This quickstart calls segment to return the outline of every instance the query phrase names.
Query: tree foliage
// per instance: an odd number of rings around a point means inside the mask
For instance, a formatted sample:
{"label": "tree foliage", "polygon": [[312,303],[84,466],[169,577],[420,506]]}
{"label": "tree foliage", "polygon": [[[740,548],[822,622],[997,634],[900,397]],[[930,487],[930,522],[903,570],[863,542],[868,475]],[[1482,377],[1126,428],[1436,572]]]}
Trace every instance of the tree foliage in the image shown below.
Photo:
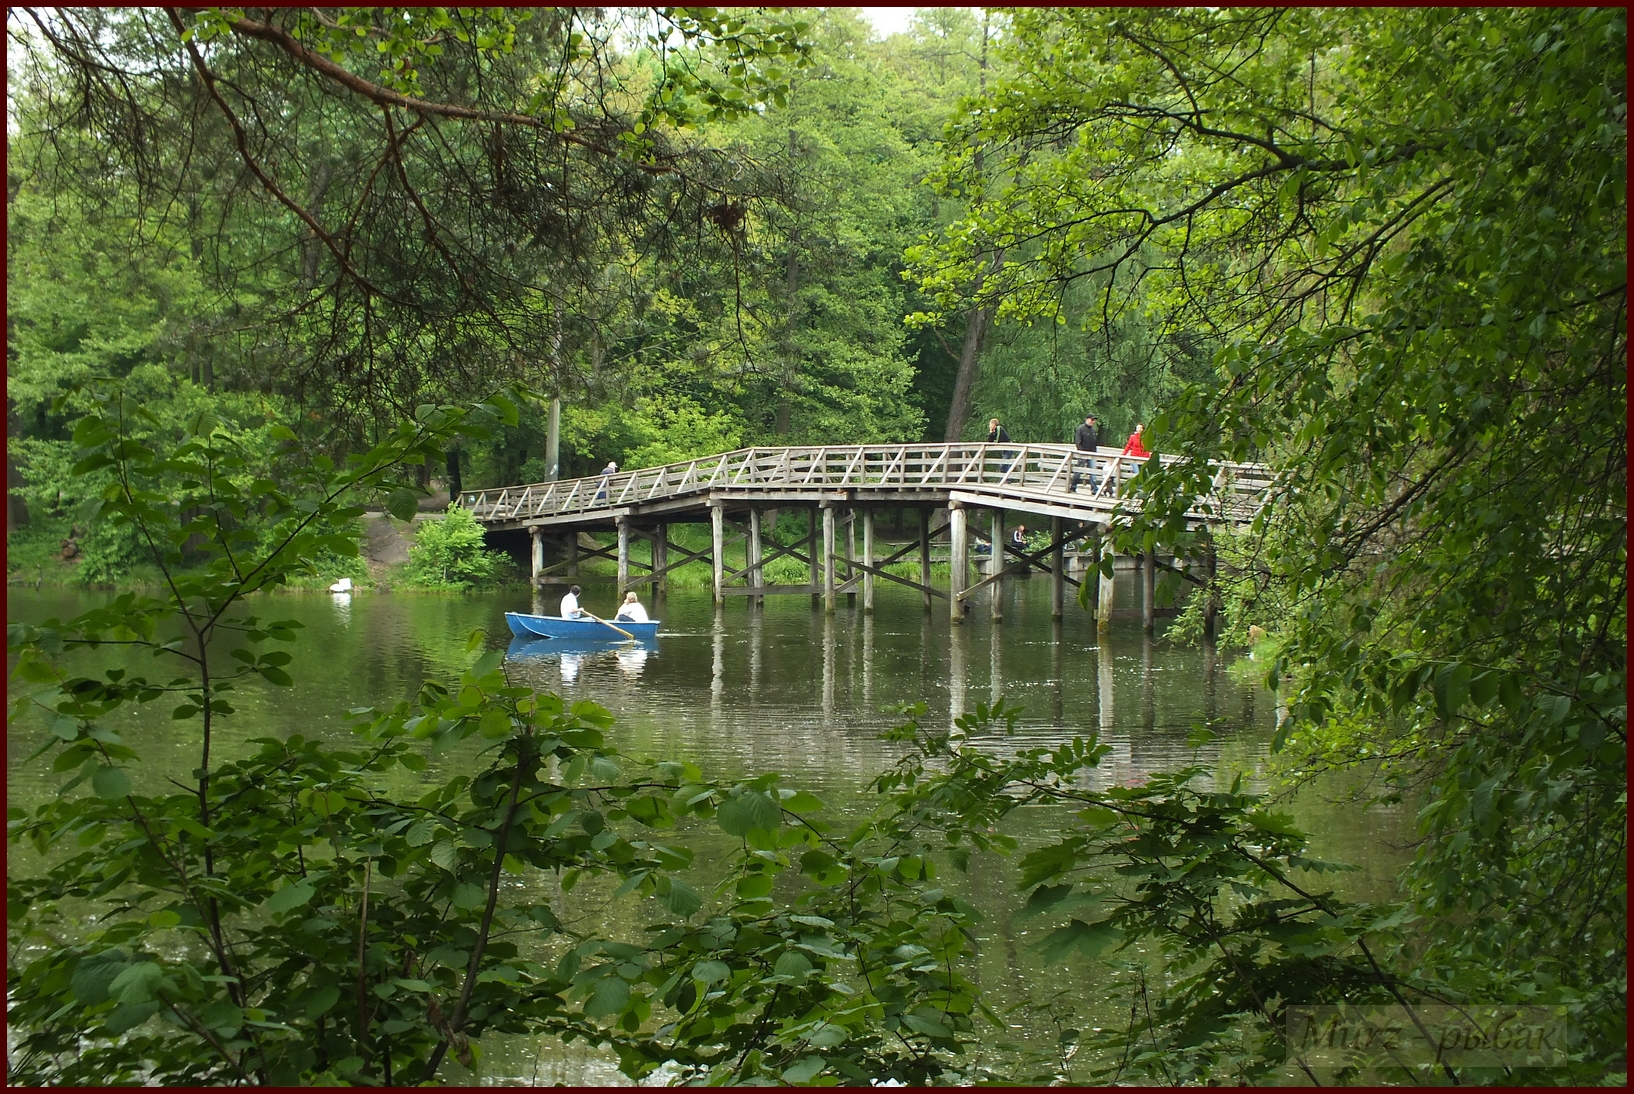
{"label": "tree foliage", "polygon": [[982,288],[1004,315],[1051,316],[1063,288],[1093,286],[1109,316],[1144,314],[1167,329],[1206,332],[1220,382],[1186,387],[1152,423],[1157,446],[1188,458],[1149,477],[1119,547],[1201,549],[1182,514],[1207,487],[1207,458],[1268,460],[1280,471],[1273,498],[1243,551],[1232,597],[1246,618],[1274,631],[1279,651],[1269,676],[1292,700],[1276,744],[1299,771],[1360,764],[1382,775],[1376,793],[1419,800],[1423,843],[1405,882],[1423,926],[1414,963],[1462,999],[1571,1001],[1606,1067],[1621,1059],[1626,951],[1626,15],[1619,10],[1076,10],[1018,12],[1006,52],[1015,72],[988,89],[945,164],[947,183],[974,182],[973,147],[1004,160],[1003,184],[987,188],[917,269],[928,291],[951,301],[983,261],[980,240],[1009,245],[1007,262]]}
{"label": "tree foliage", "polygon": [[[376,490],[392,510],[412,511],[415,496],[391,472],[463,435],[517,420],[514,401],[498,395],[474,407],[426,405],[384,443],[339,467],[282,434],[277,477],[239,478],[248,463],[233,434],[204,418],[176,445],[136,435],[129,423],[147,416],[123,391],[102,390],[74,433],[80,473],[110,472],[98,499],[109,518],[132,528],[166,581],[162,596],[123,595],[72,620],[11,627],[14,730],[43,717],[52,769],[66,777],[52,801],[8,813],[9,841],[40,856],[8,877],[8,993],[16,1078],[34,1083],[417,1084],[434,1080],[448,1055],[474,1069],[485,1033],[550,1034],[612,1046],[635,1079],[667,1062],[711,1082],[929,1081],[952,1071],[971,1036],[975,988],[961,973],[973,911],[941,888],[914,828],[889,817],[845,831],[823,819],[815,796],[779,787],[776,775],[713,783],[689,763],[638,763],[606,745],[607,711],[508,684],[500,652],[473,633],[468,670],[385,709],[352,708],[353,746],[267,737],[223,758],[220,723],[235,714],[230,694],[251,678],[285,688],[297,623],[259,618],[249,597],[311,568],[318,552],[356,552],[354,496]],[[549,904],[514,898],[513,875],[551,875],[566,893],[584,878],[605,878],[617,897],[654,897],[663,911],[648,938],[614,939],[564,926]],[[198,751],[192,786],[153,773],[114,726],[123,707],[164,702]],[[663,833],[685,818],[710,818],[735,843],[708,900],[681,876],[694,854]],[[476,770],[404,796],[389,776],[470,739],[492,754]],[[180,675],[72,671],[73,653],[116,645],[147,651]],[[184,573],[177,565],[193,537],[202,537],[208,565]]]}

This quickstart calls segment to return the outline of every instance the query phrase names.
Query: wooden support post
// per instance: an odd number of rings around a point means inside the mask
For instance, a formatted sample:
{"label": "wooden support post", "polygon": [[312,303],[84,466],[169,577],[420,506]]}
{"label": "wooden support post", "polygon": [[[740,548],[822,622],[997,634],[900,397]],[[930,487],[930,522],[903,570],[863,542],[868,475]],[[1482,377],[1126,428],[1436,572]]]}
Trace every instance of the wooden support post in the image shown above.
{"label": "wooden support post", "polygon": [[1157,565],[1155,548],[1149,548],[1142,559],[1142,620],[1143,630],[1150,635],[1155,629],[1155,581]]}
{"label": "wooden support post", "polygon": [[629,555],[630,537],[629,521],[627,517],[618,517],[616,521],[617,535],[617,558],[616,603],[621,606],[629,585],[630,561]]}
{"label": "wooden support post", "polygon": [[709,507],[711,515],[713,587],[714,602],[718,607],[724,603],[724,510],[722,504],[714,504]]}
{"label": "wooden support post", "polygon": [[951,503],[949,509],[951,544],[950,573],[950,620],[955,623],[963,622],[965,613],[963,595],[968,579],[968,535],[965,509],[957,503]]}
{"label": "wooden support post", "polygon": [[862,579],[864,612],[873,612],[875,604],[875,577],[870,571],[875,564],[875,517],[874,510],[870,508],[863,510],[863,565],[871,569],[864,571]]}
{"label": "wooden support post", "polygon": [[929,590],[931,578],[931,566],[929,532],[929,512],[922,507],[917,509],[920,571],[919,583],[923,588],[922,595],[923,611],[930,612],[932,604],[932,596]]}
{"label": "wooden support post", "polygon": [[833,612],[835,608],[835,541],[836,537],[835,508],[825,504],[822,508],[823,556],[823,604],[825,612]]}
{"label": "wooden support post", "polygon": [[1002,575],[1005,565],[1005,530],[1004,510],[994,509],[991,516],[990,573],[994,579],[991,589],[991,618],[994,623],[1002,621],[1003,611],[1003,586]]}
{"label": "wooden support post", "polygon": [[1204,635],[1207,642],[1212,643],[1216,636],[1219,596],[1216,582],[1217,576],[1217,558],[1214,538],[1210,534],[1206,540],[1204,562],[1206,583],[1202,591],[1205,598],[1203,608]]}
{"label": "wooden support post", "polygon": [[566,537],[566,553],[568,562],[567,571],[568,577],[575,578],[579,576],[578,562],[579,534],[577,530],[569,530]]}
{"label": "wooden support post", "polygon": [[656,527],[652,547],[652,568],[657,577],[654,587],[654,595],[661,593],[667,594],[668,588],[667,559],[667,523],[658,523]]}
{"label": "wooden support post", "polygon": [[[759,509],[751,507],[749,515],[749,537],[747,550],[748,554],[747,561],[749,584],[757,589],[764,587],[762,567],[761,517]],[[764,596],[758,594],[750,597],[751,606],[764,607]]]}
{"label": "wooden support post", "polygon": [[541,583],[541,573],[544,568],[544,548],[542,527],[534,526],[529,529],[531,544],[531,584],[536,587]]}
{"label": "wooden support post", "polygon": [[[853,563],[857,557],[856,548],[856,509],[850,509],[847,514],[846,525],[845,550],[845,572],[844,579],[848,584],[857,575]],[[854,588],[846,594],[848,607],[855,607],[856,595]]]}
{"label": "wooden support post", "polygon": [[[1097,630],[1102,631],[1109,630],[1111,625],[1114,599],[1115,581],[1114,576],[1102,572],[1099,577],[1099,601],[1097,615]],[[1108,525],[1102,533],[1096,559],[1098,564],[1110,562],[1115,564],[1115,551],[1111,542],[1111,529]]]}
{"label": "wooden support post", "polygon": [[1063,605],[1064,599],[1064,546],[1062,542],[1064,520],[1060,517],[1051,517],[1049,532],[1053,546],[1051,554],[1051,620],[1061,620],[1064,615]]}
{"label": "wooden support post", "polygon": [[814,609],[821,605],[821,563],[817,548],[818,540],[819,510],[815,508],[808,509],[807,556],[810,561],[809,568],[810,584],[812,588],[811,601]]}

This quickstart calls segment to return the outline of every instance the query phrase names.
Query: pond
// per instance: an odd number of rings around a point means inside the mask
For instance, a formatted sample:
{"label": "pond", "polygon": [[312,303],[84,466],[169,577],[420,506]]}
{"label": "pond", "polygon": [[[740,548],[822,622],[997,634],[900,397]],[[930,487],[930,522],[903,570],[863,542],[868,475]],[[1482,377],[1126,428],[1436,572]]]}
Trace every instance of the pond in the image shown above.
{"label": "pond", "polygon": [[[618,718],[611,742],[631,753],[694,761],[713,777],[780,771],[787,786],[813,790],[843,814],[872,808],[864,784],[901,752],[879,735],[900,720],[893,706],[923,700],[929,721],[942,723],[999,697],[1024,708],[1014,745],[1047,744],[1098,731],[1112,749],[1100,772],[1107,784],[1199,762],[1263,788],[1276,700],[1233,665],[1243,652],[1179,646],[1143,635],[1138,620],[1118,620],[1102,639],[1086,614],[1069,604],[1065,621],[1051,623],[1047,579],[1007,582],[1002,624],[990,623],[985,602],[959,627],[949,626],[945,604],[928,615],[911,589],[880,588],[872,615],[845,601],[829,616],[803,596],[768,597],[759,611],[738,597],[717,612],[706,591],[672,593],[649,607],[664,622],[656,648],[554,653],[534,642],[507,661],[514,681],[602,704]],[[218,747],[231,754],[251,737],[294,734],[346,738],[345,709],[406,698],[427,677],[451,678],[467,663],[466,636],[481,627],[494,647],[509,640],[504,611],[555,611],[556,593],[534,599],[523,589],[461,596],[422,594],[279,594],[255,604],[263,618],[296,618],[306,625],[289,666],[296,687],[274,688],[258,680],[237,694]],[[1040,920],[1018,919],[1014,859],[976,856],[969,874],[949,882],[983,912],[978,978],[997,1010],[1068,987],[1079,1025],[1117,1022],[1121,1004],[1101,989],[1106,967],[1075,955],[1064,978],[1058,965],[1047,976],[1029,946],[1050,929]],[[1314,838],[1314,854],[1359,865],[1341,884],[1351,897],[1388,898],[1411,834],[1409,807],[1361,809],[1335,801],[1341,786],[1303,790],[1289,808]],[[535,1042],[490,1044],[481,1076],[448,1075],[454,1082],[603,1084],[625,1082],[608,1054]],[[151,708],[125,730],[143,756],[136,789],[152,791],[166,774],[183,778],[196,761],[191,736]],[[15,725],[7,740],[9,803],[28,807],[48,796],[60,781],[46,760],[22,763],[44,740],[44,723]],[[566,902],[579,927],[637,938],[647,917],[628,901],[610,905],[581,886]],[[13,623],[69,617],[101,598],[99,593],[12,591],[8,614]],[[424,779],[439,781],[476,762],[475,748],[451,751],[434,760]],[[1012,1042],[1055,1040],[1046,1018],[1015,1013]],[[1041,813],[1017,818],[1022,845],[1045,839],[1057,821]],[[697,889],[706,891],[710,833],[688,833],[699,853]],[[613,588],[586,585],[585,607],[611,615]],[[1137,605],[1136,575],[1119,575],[1117,606]],[[1186,744],[1195,727],[1207,721],[1217,736],[1199,751]],[[128,658],[132,671],[155,673],[146,656]]]}

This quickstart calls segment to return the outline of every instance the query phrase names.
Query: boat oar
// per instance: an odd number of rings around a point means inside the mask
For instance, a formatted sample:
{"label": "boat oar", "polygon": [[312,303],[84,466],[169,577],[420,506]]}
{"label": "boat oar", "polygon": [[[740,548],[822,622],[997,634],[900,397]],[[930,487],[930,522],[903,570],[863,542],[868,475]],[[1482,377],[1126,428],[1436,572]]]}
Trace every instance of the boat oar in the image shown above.
{"label": "boat oar", "polygon": [[612,629],[625,636],[626,640],[637,641],[636,636],[629,632],[616,626],[608,621],[604,620],[581,608],[583,614],[596,621]]}

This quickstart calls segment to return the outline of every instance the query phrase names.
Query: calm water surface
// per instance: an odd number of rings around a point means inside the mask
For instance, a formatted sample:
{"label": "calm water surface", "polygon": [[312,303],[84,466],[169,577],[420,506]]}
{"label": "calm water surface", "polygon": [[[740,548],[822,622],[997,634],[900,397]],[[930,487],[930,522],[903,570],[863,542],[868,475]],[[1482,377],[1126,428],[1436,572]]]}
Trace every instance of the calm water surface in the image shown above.
{"label": "calm water surface", "polygon": [[[690,759],[717,777],[777,770],[788,785],[816,790],[839,812],[860,812],[874,806],[862,787],[901,752],[879,735],[899,720],[890,707],[923,700],[928,724],[942,723],[999,697],[1024,707],[1014,745],[1050,744],[1096,730],[1112,748],[1099,776],[1104,786],[1201,761],[1227,780],[1240,771],[1249,785],[1266,786],[1265,761],[1275,718],[1273,697],[1227,669],[1239,652],[1180,647],[1144,636],[1137,621],[1117,621],[1105,642],[1075,606],[1060,625],[1049,620],[1048,582],[1021,580],[1004,590],[1004,622],[994,626],[984,600],[962,627],[950,628],[944,603],[927,616],[915,591],[881,588],[872,616],[845,602],[829,617],[803,596],[770,597],[759,612],[738,597],[717,613],[706,592],[673,593],[650,608],[664,623],[656,649],[553,653],[544,642],[515,647],[507,664],[515,681],[605,705],[618,719],[613,744],[658,759]],[[218,749],[236,751],[251,737],[294,734],[347,739],[344,710],[406,698],[427,677],[450,678],[462,670],[469,631],[484,628],[495,648],[509,639],[504,611],[555,611],[554,595],[536,602],[519,591],[463,596],[417,594],[281,595],[263,598],[252,609],[266,618],[295,618],[306,624],[289,670],[298,683],[288,690],[254,682],[237,694]],[[1015,861],[993,856],[973,861],[970,876],[950,881],[986,915],[978,975],[997,1008],[1070,987],[1082,1026],[1117,1021],[1121,1005],[1104,991],[1105,968],[1084,959],[1045,971],[1028,947],[1050,928],[1016,917]],[[1315,853],[1361,866],[1344,884],[1353,896],[1388,897],[1411,821],[1402,808],[1361,812],[1316,789],[1304,792],[1290,808],[1315,838]],[[484,1075],[450,1080],[507,1083],[624,1083],[608,1055],[581,1048],[512,1040],[489,1045]],[[136,769],[138,790],[157,791],[165,774],[181,777],[197,763],[192,739],[159,709],[135,713],[123,727],[146,761]],[[14,725],[7,741],[9,803],[29,806],[49,795],[60,780],[43,761],[22,763],[45,738],[44,722]],[[611,906],[583,886],[567,900],[581,928],[637,937],[648,912],[627,901]],[[68,618],[102,597],[59,591],[12,592],[9,621]],[[438,782],[478,763],[472,748],[450,750],[423,775]],[[1023,845],[1048,839],[1056,821],[1041,812],[1017,819]],[[147,656],[98,654],[101,665],[161,676]],[[1055,1039],[1041,1023],[1017,1017],[1013,1040]],[[586,607],[612,614],[612,587],[587,585]],[[1185,744],[1194,726],[1207,721],[1217,738],[1200,752]],[[697,831],[698,879],[706,888],[710,834]],[[1119,575],[1118,607],[1136,606],[1135,577]],[[527,884],[560,901],[548,880]]]}

